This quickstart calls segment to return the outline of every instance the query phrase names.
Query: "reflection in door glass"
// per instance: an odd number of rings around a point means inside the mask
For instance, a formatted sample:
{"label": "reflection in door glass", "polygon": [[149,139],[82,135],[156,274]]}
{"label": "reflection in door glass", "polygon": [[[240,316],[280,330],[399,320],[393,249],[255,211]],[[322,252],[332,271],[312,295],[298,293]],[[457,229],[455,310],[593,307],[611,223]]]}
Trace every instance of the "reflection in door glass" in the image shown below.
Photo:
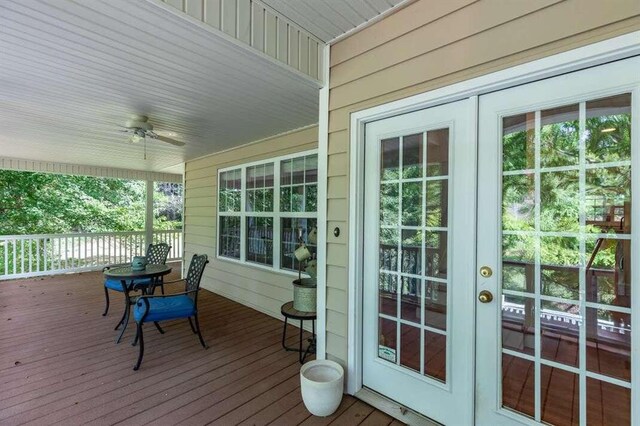
{"label": "reflection in door glass", "polygon": [[378,358],[408,369],[417,374],[445,382],[447,377],[447,312],[449,293],[448,271],[449,201],[449,128],[444,128],[380,140],[380,197],[379,264],[380,270],[378,288],[379,335]]}
{"label": "reflection in door glass", "polygon": [[[631,95],[622,94],[513,115],[502,119],[503,176],[502,181],[502,316],[502,406],[546,423],[557,425],[598,424],[630,424],[631,350],[631,285]],[[580,407],[580,400],[587,401],[586,407]],[[612,414],[603,418],[604,411]]]}
{"label": "reflection in door glass", "polygon": [[628,407],[631,407],[631,389],[594,379],[587,378],[586,389],[590,409],[587,412],[587,424],[596,426],[615,425],[622,425],[629,424]]}
{"label": "reflection in door glass", "polygon": [[532,417],[534,416],[534,372],[535,368],[533,362],[522,358],[503,354],[502,357],[502,378],[503,400],[503,406]]}
{"label": "reflection in door glass", "polygon": [[540,163],[541,167],[553,167],[575,165],[579,164],[579,104],[574,104],[541,111],[540,150]]}
{"label": "reflection in door glass", "polygon": [[541,390],[544,400],[541,416],[544,422],[555,425],[579,425],[579,376],[563,369],[542,365],[541,370]]}

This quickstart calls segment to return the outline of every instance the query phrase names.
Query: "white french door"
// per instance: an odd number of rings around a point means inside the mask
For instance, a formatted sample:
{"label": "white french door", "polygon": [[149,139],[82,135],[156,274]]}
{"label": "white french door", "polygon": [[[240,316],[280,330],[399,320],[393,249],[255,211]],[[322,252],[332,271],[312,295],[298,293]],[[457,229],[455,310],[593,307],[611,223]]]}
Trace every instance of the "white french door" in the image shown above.
{"label": "white french door", "polygon": [[476,341],[476,425],[536,424],[540,422],[556,425],[623,425],[640,424],[638,389],[638,314],[640,307],[637,275],[640,210],[635,206],[640,197],[640,107],[640,58],[632,58],[479,97],[477,293],[494,295],[477,302]]}
{"label": "white french door", "polygon": [[366,124],[363,267],[362,384],[428,417],[448,425],[625,425],[640,424],[640,403],[638,354],[640,295],[638,280],[640,231],[631,223],[640,223],[640,211],[632,202],[640,197],[640,58],[637,57]]}
{"label": "white french door", "polygon": [[391,398],[403,405],[445,424],[461,425],[473,423],[473,394],[474,246],[475,150],[472,128],[474,105],[472,100],[464,100],[370,123],[366,125],[363,321],[363,385]]}

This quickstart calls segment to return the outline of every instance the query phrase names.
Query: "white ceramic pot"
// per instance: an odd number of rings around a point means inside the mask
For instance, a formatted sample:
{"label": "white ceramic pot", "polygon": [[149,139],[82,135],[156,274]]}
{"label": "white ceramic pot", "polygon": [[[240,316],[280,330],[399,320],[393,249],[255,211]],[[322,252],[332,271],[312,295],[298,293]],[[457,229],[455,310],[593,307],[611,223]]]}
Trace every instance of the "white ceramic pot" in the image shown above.
{"label": "white ceramic pot", "polygon": [[343,368],[337,363],[329,360],[313,360],[303,365],[300,370],[301,388],[303,401],[307,409],[315,416],[325,417],[334,413],[340,405],[343,394],[344,372]]}

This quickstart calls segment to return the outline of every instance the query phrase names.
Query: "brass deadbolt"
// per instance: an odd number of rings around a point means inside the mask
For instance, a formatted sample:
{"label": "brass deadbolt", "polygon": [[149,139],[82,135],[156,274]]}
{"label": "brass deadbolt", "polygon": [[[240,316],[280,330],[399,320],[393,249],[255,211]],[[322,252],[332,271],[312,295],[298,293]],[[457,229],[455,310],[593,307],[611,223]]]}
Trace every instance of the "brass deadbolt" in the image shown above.
{"label": "brass deadbolt", "polygon": [[490,267],[486,266],[482,266],[479,271],[481,276],[485,278],[488,278],[492,276],[492,270]]}
{"label": "brass deadbolt", "polygon": [[478,298],[478,300],[482,303],[489,303],[493,300],[493,296],[491,292],[487,290],[483,290],[479,293]]}

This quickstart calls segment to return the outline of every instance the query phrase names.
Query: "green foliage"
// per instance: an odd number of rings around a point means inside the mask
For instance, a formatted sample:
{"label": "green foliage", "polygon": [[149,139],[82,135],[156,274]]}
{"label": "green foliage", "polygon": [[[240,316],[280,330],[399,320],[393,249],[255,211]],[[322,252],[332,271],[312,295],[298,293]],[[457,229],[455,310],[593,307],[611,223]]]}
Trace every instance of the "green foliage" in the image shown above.
{"label": "green foliage", "polygon": [[[578,299],[578,273],[576,267],[588,261],[595,247],[596,239],[587,237],[591,233],[614,232],[589,224],[584,231],[587,235],[585,251],[586,259],[580,259],[579,239],[563,237],[542,237],[540,241],[540,259],[543,266],[541,288],[543,294],[570,299]],[[581,194],[578,170],[552,171],[540,172],[540,231],[580,233]],[[585,143],[585,165],[598,163],[630,160],[630,114],[591,117],[586,120]],[[585,214],[587,220],[603,220],[604,211],[612,206],[621,206],[630,200],[631,176],[629,166],[587,168],[585,175]],[[535,201],[534,197],[535,177],[533,173],[503,176],[503,229],[513,231],[533,231],[535,227],[534,218]],[[579,128],[577,120],[542,125],[540,137],[540,151],[541,167],[579,166]],[[521,262],[521,266],[506,266],[503,275],[503,288],[532,292],[526,288],[527,278],[523,263],[533,263],[535,252],[535,238],[527,234],[506,236],[503,240],[503,256],[505,260]],[[503,137],[503,166],[505,171],[531,170],[535,168],[535,159],[533,131],[519,128]],[[591,267],[611,270],[615,269],[616,248],[609,245],[600,250]],[[598,280],[600,301],[610,303],[615,292],[613,277],[601,276]]]}
{"label": "green foliage", "polygon": [[[0,235],[8,235],[136,231],[144,229],[145,215],[145,182],[128,180],[14,171],[0,171]],[[153,225],[157,229],[174,229],[181,224],[181,189],[170,186],[168,190],[166,186],[158,188],[156,205],[158,213]]]}

